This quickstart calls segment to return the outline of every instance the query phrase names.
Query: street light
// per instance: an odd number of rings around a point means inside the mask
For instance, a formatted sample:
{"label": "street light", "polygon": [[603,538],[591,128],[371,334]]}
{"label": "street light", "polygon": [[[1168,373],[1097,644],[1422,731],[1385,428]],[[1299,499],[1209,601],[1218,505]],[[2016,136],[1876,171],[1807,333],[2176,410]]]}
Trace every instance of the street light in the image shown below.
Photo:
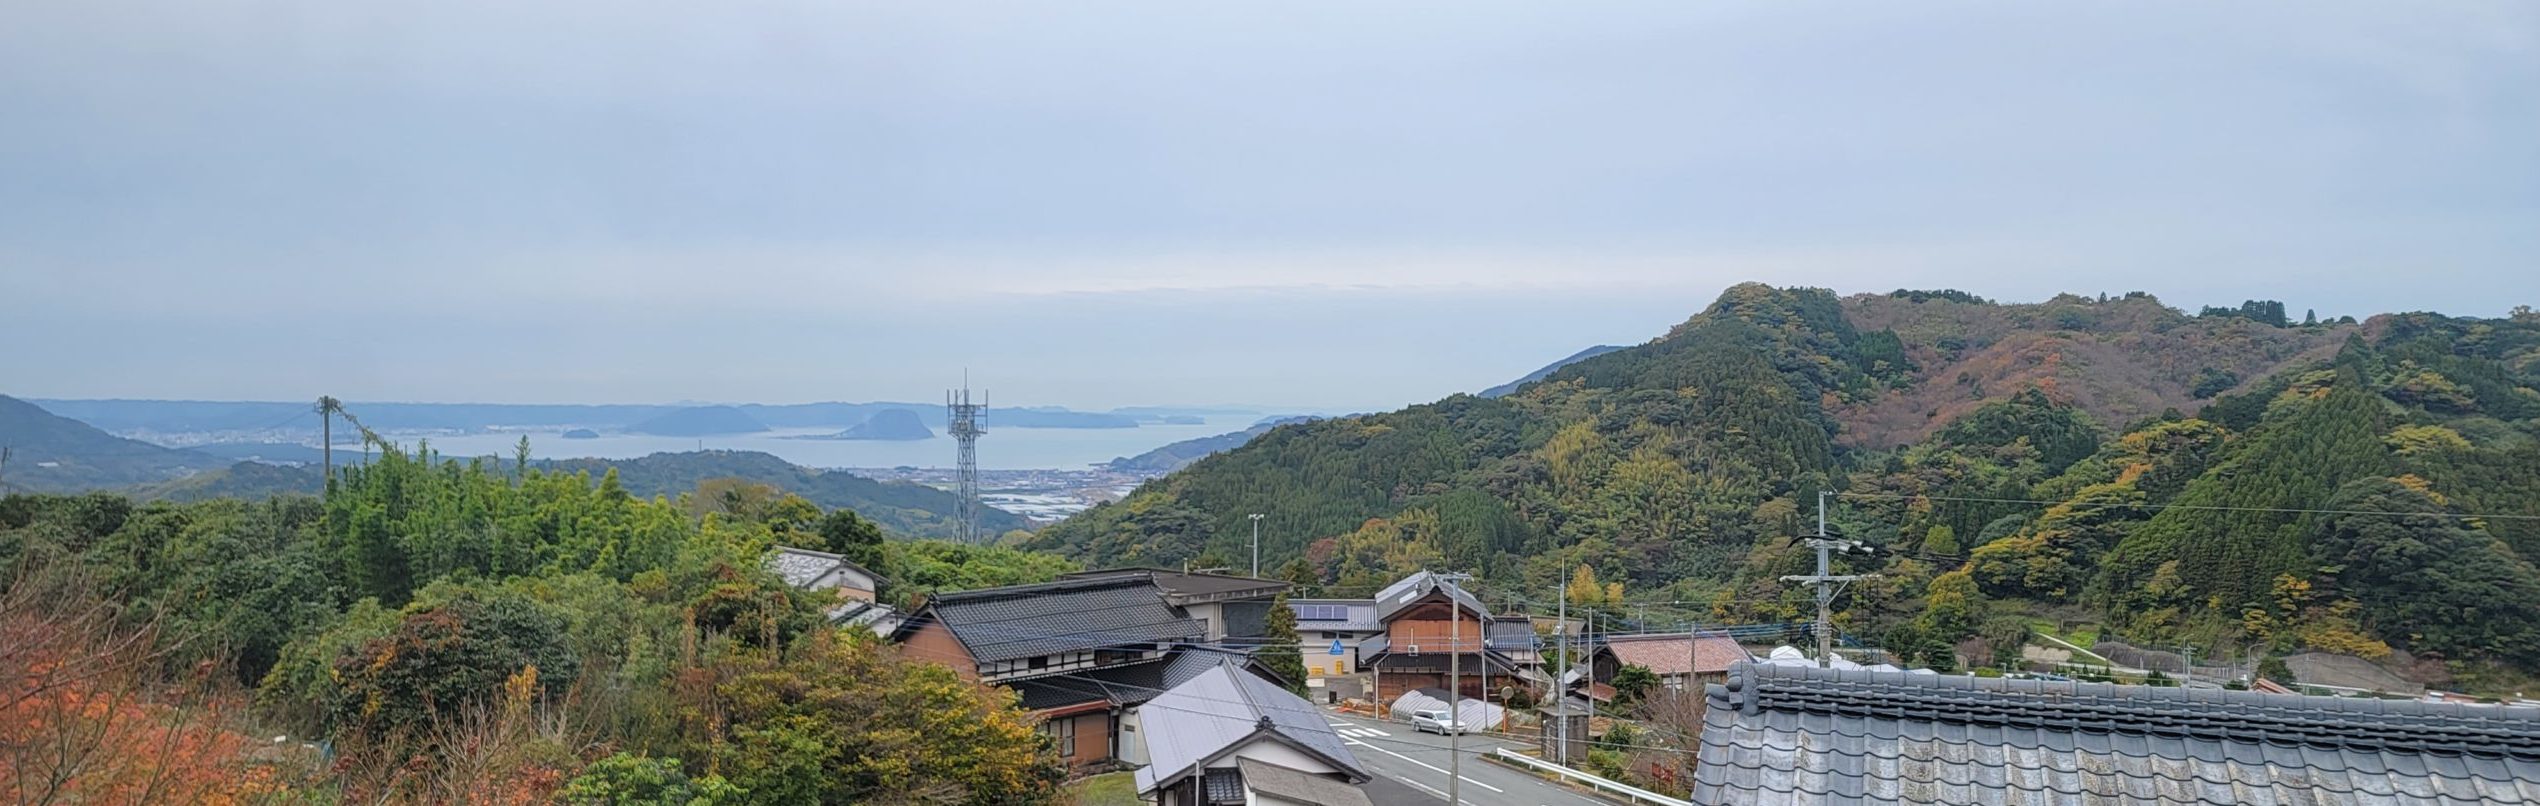
{"label": "street light", "polygon": [[1260,577],[1259,549],[1260,523],[1264,515],[1260,513],[1254,513],[1249,515],[1252,525],[1252,570],[1251,575],[1256,578]]}

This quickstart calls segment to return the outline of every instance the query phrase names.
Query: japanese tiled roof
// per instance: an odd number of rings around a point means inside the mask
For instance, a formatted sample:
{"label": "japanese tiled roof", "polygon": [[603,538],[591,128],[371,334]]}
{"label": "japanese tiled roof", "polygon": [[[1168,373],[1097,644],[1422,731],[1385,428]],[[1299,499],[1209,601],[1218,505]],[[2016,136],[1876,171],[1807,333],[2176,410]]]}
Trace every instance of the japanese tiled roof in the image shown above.
{"label": "japanese tiled roof", "polygon": [[1689,664],[1699,674],[1723,673],[1735,663],[1751,660],[1751,655],[1733,639],[1723,634],[1702,634],[1697,640],[1680,633],[1672,635],[1617,636],[1607,639],[1606,645],[1622,664],[1646,667],[1659,676],[1685,675]]}
{"label": "japanese tiled roof", "polygon": [[1756,804],[1860,801],[1920,803],[2540,803],[2540,709],[1929,675],[1740,663],[1725,684],[1711,685],[1693,792],[1694,802]]}
{"label": "japanese tiled roof", "polygon": [[1205,625],[1184,615],[1164,600],[1162,591],[1145,575],[1067,581],[940,594],[930,600],[927,610],[967,647],[975,660],[984,663],[1106,648],[1201,641]]}

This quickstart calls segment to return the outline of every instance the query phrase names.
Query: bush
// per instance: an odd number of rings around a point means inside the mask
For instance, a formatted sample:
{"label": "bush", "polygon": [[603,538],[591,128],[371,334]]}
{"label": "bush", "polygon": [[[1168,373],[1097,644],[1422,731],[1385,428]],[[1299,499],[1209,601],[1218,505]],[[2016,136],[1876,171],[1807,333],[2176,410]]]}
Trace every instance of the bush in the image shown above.
{"label": "bush", "polygon": [[740,791],[716,775],[690,780],[677,758],[652,758],[624,753],[618,753],[592,763],[559,793],[558,802],[567,806],[710,806],[733,802]]}

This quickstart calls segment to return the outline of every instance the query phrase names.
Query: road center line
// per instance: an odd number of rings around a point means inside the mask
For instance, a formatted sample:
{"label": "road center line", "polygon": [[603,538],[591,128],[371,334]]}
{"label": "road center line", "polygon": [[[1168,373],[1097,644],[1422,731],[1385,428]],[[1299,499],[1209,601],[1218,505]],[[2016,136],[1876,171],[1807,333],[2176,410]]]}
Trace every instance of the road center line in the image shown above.
{"label": "road center line", "polygon": [[1358,740],[1347,740],[1351,743],[1381,752],[1434,771],[1440,774],[1458,778],[1467,783],[1482,787],[1494,793],[1504,794],[1505,790],[1464,776],[1454,775],[1448,771],[1402,754]]}

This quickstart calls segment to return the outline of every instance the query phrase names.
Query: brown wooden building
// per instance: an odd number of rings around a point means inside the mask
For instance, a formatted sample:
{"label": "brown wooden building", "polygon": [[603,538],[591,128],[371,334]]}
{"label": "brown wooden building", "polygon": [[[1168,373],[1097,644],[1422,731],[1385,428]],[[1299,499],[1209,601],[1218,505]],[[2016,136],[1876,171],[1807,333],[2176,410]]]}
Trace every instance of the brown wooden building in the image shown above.
{"label": "brown wooden building", "polygon": [[1390,703],[1404,694],[1419,689],[1447,689],[1451,671],[1462,674],[1455,686],[1463,696],[1479,699],[1497,699],[1487,694],[1518,680],[1519,667],[1488,638],[1496,620],[1478,599],[1443,577],[1423,571],[1396,582],[1374,597],[1382,633],[1359,643],[1358,658],[1361,668],[1372,673],[1375,692],[1381,702]]}

